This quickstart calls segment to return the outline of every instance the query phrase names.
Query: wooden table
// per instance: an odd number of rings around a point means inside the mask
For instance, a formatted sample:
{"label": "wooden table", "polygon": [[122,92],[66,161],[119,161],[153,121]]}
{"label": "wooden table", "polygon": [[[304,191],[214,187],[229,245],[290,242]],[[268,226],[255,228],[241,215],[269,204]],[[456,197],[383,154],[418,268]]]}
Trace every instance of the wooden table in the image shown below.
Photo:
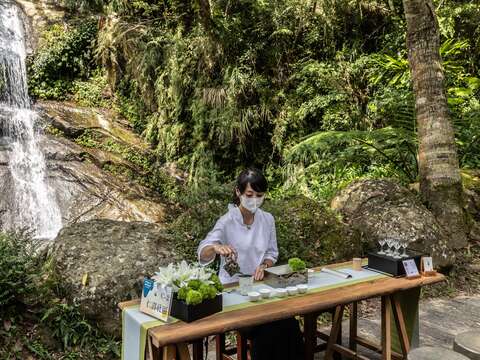
{"label": "wooden table", "polygon": [[[336,308],[335,315],[332,324],[332,334],[337,334],[345,306],[354,306],[359,301],[377,297],[382,297],[382,342],[380,348],[384,360],[392,359],[390,331],[390,313],[389,308],[393,304],[393,316],[400,324],[400,338],[404,347],[406,334],[404,326],[402,331],[403,317],[397,303],[394,299],[394,294],[402,291],[436,283],[443,281],[445,277],[441,274],[431,276],[412,279],[390,277],[373,280],[315,293],[308,293],[300,297],[287,298],[284,300],[216,314],[190,323],[178,322],[155,327],[148,330],[148,346],[155,355],[161,348],[177,343],[194,342],[194,359],[202,359],[202,346],[201,339],[213,335],[222,334],[228,331],[258,325],[299,315],[315,314],[327,309]],[[353,348],[358,344],[373,348],[374,344],[366,343],[364,339],[356,337],[356,331],[349,349],[335,344],[334,337],[329,338],[326,353],[326,360],[330,359],[334,351],[340,352],[349,357],[358,358]],[[309,346],[309,339],[316,338],[316,334],[307,333],[306,359],[313,359],[314,346]],[[118,304],[121,309],[140,302],[138,300]],[[351,332],[355,331],[351,325]],[[395,354],[396,359],[399,354]]]}

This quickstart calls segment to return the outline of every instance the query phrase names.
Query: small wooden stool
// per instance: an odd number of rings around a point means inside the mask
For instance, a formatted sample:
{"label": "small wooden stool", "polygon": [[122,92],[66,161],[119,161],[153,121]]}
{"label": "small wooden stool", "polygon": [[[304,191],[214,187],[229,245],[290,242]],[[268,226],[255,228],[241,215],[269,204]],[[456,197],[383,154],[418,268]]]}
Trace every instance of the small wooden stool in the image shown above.
{"label": "small wooden stool", "polygon": [[458,334],[455,338],[453,347],[454,351],[466,356],[472,360],[480,360],[480,331],[468,331],[463,333]]}
{"label": "small wooden stool", "polygon": [[448,349],[439,347],[421,347],[413,350],[408,353],[408,359],[411,360],[470,360],[463,355]]}

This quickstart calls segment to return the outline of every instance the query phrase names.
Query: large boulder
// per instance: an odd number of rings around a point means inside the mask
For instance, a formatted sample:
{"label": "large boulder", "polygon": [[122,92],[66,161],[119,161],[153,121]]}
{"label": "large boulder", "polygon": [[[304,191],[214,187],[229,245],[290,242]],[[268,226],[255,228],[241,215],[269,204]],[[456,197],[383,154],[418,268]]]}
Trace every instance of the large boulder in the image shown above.
{"label": "large boulder", "polygon": [[329,263],[350,259],[355,256],[360,256],[363,251],[363,245],[355,231],[350,231],[335,213],[320,203],[304,196],[295,196],[268,202],[265,206],[265,210],[271,212],[275,218],[280,262],[287,262],[290,257],[299,257],[305,260],[309,266],[318,266]]}
{"label": "large boulder", "polygon": [[391,180],[359,180],[352,183],[336,195],[331,203],[332,209],[340,213],[351,228],[361,233],[363,238],[372,242],[372,247],[376,246],[377,240],[390,236],[398,237],[408,242],[410,249],[431,253],[437,265],[446,265],[452,260],[453,254],[448,245],[448,237],[431,212],[422,204],[414,193],[392,181]]}
{"label": "large boulder", "polygon": [[120,320],[117,306],[119,302],[139,297],[144,276],[151,276],[159,267],[175,261],[176,257],[169,243],[164,236],[162,227],[156,224],[141,222],[124,222],[109,220],[91,220],[71,225],[62,229],[55,241],[51,251],[56,263],[56,269],[66,289],[68,300],[79,305],[81,310],[88,318],[92,320],[106,333],[118,336],[120,329]]}

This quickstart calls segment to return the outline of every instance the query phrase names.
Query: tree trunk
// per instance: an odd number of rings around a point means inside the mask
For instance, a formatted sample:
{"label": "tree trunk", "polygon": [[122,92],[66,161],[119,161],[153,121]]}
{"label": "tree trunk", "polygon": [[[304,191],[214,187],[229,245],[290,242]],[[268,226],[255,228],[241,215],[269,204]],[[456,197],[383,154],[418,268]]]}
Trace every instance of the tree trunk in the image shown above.
{"label": "tree trunk", "polygon": [[440,44],[440,38],[437,20],[432,0],[403,0],[404,7],[407,23],[407,44],[416,104],[416,111],[419,146],[419,166],[420,190],[423,200],[450,236],[450,244],[438,244],[439,248],[431,251],[445,255],[449,249],[462,247],[467,244],[465,218],[463,211],[463,191],[455,143],[454,131],[449,119],[446,93],[444,87],[444,75],[441,57],[439,52]]}
{"label": "tree trunk", "polygon": [[210,30],[211,26],[211,13],[209,0],[198,0],[199,12],[200,21],[206,31]]}

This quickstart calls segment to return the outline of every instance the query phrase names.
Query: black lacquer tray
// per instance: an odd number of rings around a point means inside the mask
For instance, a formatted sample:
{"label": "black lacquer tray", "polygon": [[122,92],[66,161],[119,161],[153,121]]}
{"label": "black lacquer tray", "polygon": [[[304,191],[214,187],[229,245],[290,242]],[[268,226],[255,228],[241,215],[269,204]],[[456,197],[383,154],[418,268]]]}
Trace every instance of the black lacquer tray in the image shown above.
{"label": "black lacquer tray", "polygon": [[373,252],[368,253],[368,268],[374,270],[393,275],[394,276],[404,276],[405,272],[402,261],[410,259],[414,259],[420,273],[420,264],[421,258],[423,254],[416,252],[411,251],[407,251],[408,257],[396,259],[388,255],[384,255]]}

